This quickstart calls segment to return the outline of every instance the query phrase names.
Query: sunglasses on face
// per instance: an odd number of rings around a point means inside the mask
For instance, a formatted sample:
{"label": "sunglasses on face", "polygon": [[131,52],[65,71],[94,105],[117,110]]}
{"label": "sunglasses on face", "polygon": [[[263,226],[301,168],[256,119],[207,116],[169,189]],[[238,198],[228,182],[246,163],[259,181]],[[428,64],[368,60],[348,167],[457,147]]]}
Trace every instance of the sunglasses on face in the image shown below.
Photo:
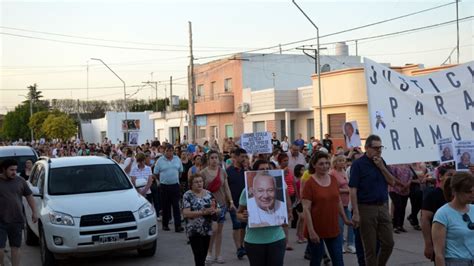
{"label": "sunglasses on face", "polygon": [[385,146],[373,146],[369,147],[371,148],[378,151],[382,150],[384,147]]}
{"label": "sunglasses on face", "polygon": [[468,214],[466,213],[462,215],[463,221],[467,223],[467,225],[470,230],[474,230],[474,224],[471,220]]}

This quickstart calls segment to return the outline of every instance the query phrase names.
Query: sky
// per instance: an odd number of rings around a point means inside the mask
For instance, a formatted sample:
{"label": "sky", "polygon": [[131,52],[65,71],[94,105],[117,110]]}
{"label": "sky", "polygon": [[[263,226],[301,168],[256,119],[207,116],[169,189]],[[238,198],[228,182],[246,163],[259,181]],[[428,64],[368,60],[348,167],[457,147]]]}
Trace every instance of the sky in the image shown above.
{"label": "sky", "polygon": [[[189,63],[189,40],[188,21],[192,22],[193,40],[195,63],[199,64],[220,58],[219,56],[316,37],[315,29],[291,1],[138,1],[6,1],[0,0],[0,113],[6,113],[24,100],[28,86],[36,83],[46,99],[112,100],[123,99],[123,84],[107,68],[90,58],[100,58],[106,63],[125,81],[128,98],[137,99],[152,99],[156,97],[154,88],[142,82],[158,81],[158,98],[163,98],[169,87],[169,78],[173,76],[173,95],[187,98],[187,67]],[[456,20],[456,5],[452,4],[432,11],[366,28],[328,37],[324,35],[453,2],[420,0],[416,1],[395,0],[391,1],[301,1],[296,1],[319,28],[321,47],[327,48],[320,53],[331,56],[335,51],[333,42],[351,40],[406,30]],[[456,23],[425,30],[383,38],[358,41],[358,55],[383,63],[402,65],[409,63],[420,63],[427,67],[440,65],[447,60],[456,44]],[[472,18],[460,22],[460,63],[473,60],[474,44],[474,24]],[[459,18],[474,16],[474,0],[462,0],[459,4]],[[301,54],[295,47],[305,44],[316,44],[315,40],[281,47],[286,53]],[[347,42],[351,56],[355,54],[355,41]],[[456,52],[451,55],[451,62],[456,64]],[[257,53],[275,52],[279,49],[268,49]]]}

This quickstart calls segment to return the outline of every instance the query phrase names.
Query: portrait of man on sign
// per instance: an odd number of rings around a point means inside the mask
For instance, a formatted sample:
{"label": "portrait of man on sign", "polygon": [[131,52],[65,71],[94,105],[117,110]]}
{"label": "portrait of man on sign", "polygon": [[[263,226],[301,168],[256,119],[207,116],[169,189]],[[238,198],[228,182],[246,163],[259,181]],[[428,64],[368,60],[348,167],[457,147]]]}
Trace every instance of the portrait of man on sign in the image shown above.
{"label": "portrait of man on sign", "polygon": [[283,181],[283,172],[280,170],[272,170],[268,171],[246,171],[247,209],[249,214],[248,221],[250,228],[260,227],[277,226],[287,223],[288,218]]}

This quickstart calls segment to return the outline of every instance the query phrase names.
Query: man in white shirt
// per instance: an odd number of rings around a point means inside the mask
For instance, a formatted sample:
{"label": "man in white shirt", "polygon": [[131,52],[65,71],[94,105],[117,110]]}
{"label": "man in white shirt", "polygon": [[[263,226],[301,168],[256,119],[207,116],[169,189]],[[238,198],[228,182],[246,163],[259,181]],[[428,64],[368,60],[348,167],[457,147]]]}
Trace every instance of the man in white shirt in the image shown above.
{"label": "man in white shirt", "polygon": [[273,176],[264,173],[260,174],[257,174],[253,180],[253,185],[249,192],[254,196],[247,201],[247,208],[249,212],[249,217],[248,221],[250,227],[255,227],[278,226],[287,223],[287,212],[285,207],[285,203],[275,198],[276,188],[276,182]]}
{"label": "man in white shirt", "polygon": [[299,164],[306,165],[306,163],[305,156],[301,153],[299,148],[297,145],[293,144],[291,147],[289,152],[287,153],[289,158],[288,165],[288,169],[290,173],[294,176],[294,167]]}

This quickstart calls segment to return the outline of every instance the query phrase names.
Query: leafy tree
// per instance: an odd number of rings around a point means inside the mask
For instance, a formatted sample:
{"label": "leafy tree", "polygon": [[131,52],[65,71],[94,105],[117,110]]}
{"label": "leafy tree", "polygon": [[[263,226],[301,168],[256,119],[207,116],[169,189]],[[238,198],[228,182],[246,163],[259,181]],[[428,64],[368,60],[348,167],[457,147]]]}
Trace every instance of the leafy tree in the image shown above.
{"label": "leafy tree", "polygon": [[2,130],[2,134],[5,139],[12,140],[17,140],[21,138],[25,140],[30,140],[30,130],[28,126],[29,117],[30,117],[29,105],[25,104],[21,104],[16,106],[14,110],[7,113],[4,118]]}
{"label": "leafy tree", "polygon": [[46,135],[49,139],[57,139],[66,140],[74,136],[77,131],[77,127],[74,120],[69,117],[68,115],[64,114],[51,113],[46,119],[43,124],[42,130]]}
{"label": "leafy tree", "polygon": [[29,120],[28,126],[33,129],[35,138],[37,139],[41,138],[46,137],[46,135],[43,131],[42,129],[44,121],[45,121],[50,114],[53,114],[58,115],[62,113],[58,110],[55,110],[51,112],[47,111],[43,111],[33,114],[33,115]]}

